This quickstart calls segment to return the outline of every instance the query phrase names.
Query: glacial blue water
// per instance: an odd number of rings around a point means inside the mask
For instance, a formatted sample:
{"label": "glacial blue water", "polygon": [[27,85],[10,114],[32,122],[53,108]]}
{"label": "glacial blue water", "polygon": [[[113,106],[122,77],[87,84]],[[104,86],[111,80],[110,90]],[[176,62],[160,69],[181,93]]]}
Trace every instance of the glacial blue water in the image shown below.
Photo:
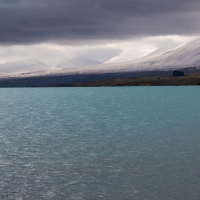
{"label": "glacial blue water", "polygon": [[41,200],[45,199],[62,200],[108,200],[144,200],[159,200],[172,199],[191,200],[200,199],[200,87],[109,87],[107,88],[62,88],[0,89],[0,199],[5,200]]}

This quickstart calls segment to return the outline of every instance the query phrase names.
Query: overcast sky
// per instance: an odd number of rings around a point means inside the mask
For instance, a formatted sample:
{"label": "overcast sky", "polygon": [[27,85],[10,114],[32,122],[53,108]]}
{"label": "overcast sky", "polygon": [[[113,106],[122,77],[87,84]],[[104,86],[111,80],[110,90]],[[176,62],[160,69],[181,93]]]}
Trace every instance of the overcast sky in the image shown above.
{"label": "overcast sky", "polygon": [[198,36],[200,32],[200,27],[198,22],[200,21],[200,0],[0,0],[0,62],[5,62],[23,59],[29,57],[37,58],[47,62],[51,65],[57,65],[65,59],[78,56],[85,56],[104,61],[114,56],[121,55],[131,55],[135,59],[151,52],[164,45],[177,45]]}

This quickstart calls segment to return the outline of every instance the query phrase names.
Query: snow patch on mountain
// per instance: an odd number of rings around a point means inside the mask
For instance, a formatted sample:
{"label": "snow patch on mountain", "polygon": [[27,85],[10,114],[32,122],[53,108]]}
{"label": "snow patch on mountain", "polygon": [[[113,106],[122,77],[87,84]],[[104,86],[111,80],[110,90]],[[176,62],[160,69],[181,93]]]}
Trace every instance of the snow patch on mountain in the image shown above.
{"label": "snow patch on mountain", "polygon": [[95,65],[102,64],[102,63],[96,60],[92,60],[87,58],[73,58],[75,59],[67,60],[66,60],[57,66],[58,68],[65,69],[80,68],[87,66],[91,66]]}
{"label": "snow patch on mountain", "polygon": [[2,64],[0,64],[0,74],[6,74],[21,73],[25,73],[38,71],[45,70],[45,71],[50,69],[50,67],[46,64],[38,60],[34,59],[28,59],[26,60],[25,60],[13,62]]}

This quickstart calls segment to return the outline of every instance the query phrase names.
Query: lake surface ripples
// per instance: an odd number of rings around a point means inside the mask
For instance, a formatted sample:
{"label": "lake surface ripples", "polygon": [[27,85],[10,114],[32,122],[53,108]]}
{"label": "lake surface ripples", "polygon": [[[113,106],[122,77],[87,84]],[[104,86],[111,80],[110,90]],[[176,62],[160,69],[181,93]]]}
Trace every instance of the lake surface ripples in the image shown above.
{"label": "lake surface ripples", "polygon": [[98,200],[102,199],[125,200],[140,199],[157,200],[174,199],[189,200],[200,199],[200,144],[200,87],[110,87],[106,88],[40,88],[0,89],[0,199],[11,200],[33,200],[37,199]]}

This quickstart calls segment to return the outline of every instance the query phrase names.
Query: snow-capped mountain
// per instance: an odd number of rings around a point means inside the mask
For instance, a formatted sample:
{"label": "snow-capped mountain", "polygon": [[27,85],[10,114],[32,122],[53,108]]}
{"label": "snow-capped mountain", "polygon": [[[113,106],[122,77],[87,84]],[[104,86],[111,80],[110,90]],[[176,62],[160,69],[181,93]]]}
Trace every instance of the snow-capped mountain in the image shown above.
{"label": "snow-capped mountain", "polygon": [[16,61],[18,62],[13,62],[2,64],[0,64],[0,74],[8,74],[21,73],[25,73],[38,71],[45,70],[45,71],[50,69],[50,67],[46,64],[38,60],[32,59],[26,59],[28,60]]}
{"label": "snow-capped mountain", "polygon": [[92,60],[87,58],[73,58],[75,59],[67,60],[66,60],[57,66],[59,68],[65,69],[78,68],[83,68],[81,67],[96,65],[100,64],[102,63],[96,60]]}
{"label": "snow-capped mountain", "polygon": [[26,60],[18,62],[9,63],[0,65],[0,75],[13,74],[15,73],[15,76],[20,76],[20,74],[24,74],[28,76],[38,76],[53,75],[60,76],[58,75],[77,74],[90,74],[113,73],[118,73],[123,72],[130,73],[128,72],[157,71],[170,71],[176,69],[193,68],[195,67],[200,70],[200,39],[196,39],[172,49],[166,52],[162,49],[154,52],[149,55],[137,60],[127,62],[111,63],[105,63],[103,64],[98,61],[85,58],[76,58],[71,60],[67,60],[62,63],[55,68],[51,68],[44,63],[38,60]]}
{"label": "snow-capped mountain", "polygon": [[177,47],[159,55],[160,54],[156,54],[152,57],[148,58],[148,56],[141,59],[136,62],[132,62],[132,68],[138,70],[167,70],[178,69],[194,67],[200,67],[200,39],[196,39],[185,44],[183,44]]}
{"label": "snow-capped mountain", "polygon": [[200,68],[200,39],[197,39],[181,45],[164,53],[162,52],[155,52],[150,55],[134,61],[124,62],[120,63],[116,63],[102,64],[90,67],[86,67],[70,70],[65,70],[66,73],[72,73],[70,72],[77,73],[109,73],[120,72],[149,71],[153,71],[157,70],[162,71],[167,71],[177,69],[190,68],[195,67]]}

